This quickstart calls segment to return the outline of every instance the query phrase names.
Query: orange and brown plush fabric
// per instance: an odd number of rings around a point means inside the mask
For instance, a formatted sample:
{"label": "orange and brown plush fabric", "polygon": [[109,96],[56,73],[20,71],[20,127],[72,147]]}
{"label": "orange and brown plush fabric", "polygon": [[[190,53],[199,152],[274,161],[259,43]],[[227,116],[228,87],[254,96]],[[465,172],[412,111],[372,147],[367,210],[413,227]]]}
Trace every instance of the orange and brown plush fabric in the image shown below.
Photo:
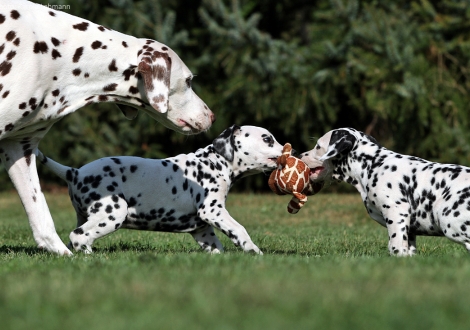
{"label": "orange and brown plush fabric", "polygon": [[284,146],[282,155],[277,160],[278,168],[271,173],[268,183],[269,186],[273,192],[279,195],[289,194],[293,196],[287,207],[289,213],[293,214],[297,213],[307,200],[307,194],[311,194],[316,193],[311,190],[309,179],[310,169],[301,159],[292,156],[292,147],[288,142]]}

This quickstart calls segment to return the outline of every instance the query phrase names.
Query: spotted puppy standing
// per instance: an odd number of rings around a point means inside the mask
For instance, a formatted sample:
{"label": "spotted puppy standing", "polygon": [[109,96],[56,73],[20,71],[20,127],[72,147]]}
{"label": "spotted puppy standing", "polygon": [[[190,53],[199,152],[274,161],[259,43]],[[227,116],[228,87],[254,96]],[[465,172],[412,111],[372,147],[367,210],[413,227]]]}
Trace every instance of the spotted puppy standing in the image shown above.
{"label": "spotted puppy standing", "polygon": [[36,159],[34,151],[51,126],[63,117],[90,103],[111,102],[130,106],[121,108],[127,118],[133,118],[141,110],[171,129],[186,134],[194,134],[208,129],[214,119],[214,115],[197,95],[191,89],[192,74],[175,52],[165,45],[153,40],[137,38],[114,31],[81,18],[34,3],[21,0],[0,0],[0,158],[17,190],[27,213],[34,237],[39,247],[60,254],[71,254],[57,234],[46,201],[42,193],[35,165]]}
{"label": "spotted puppy standing", "polygon": [[253,243],[243,226],[233,219],[225,208],[225,201],[230,187],[238,178],[276,168],[276,158],[282,154],[282,147],[267,130],[258,127],[248,126],[239,127],[234,125],[226,130],[208,146],[195,152],[161,160],[132,157],[120,157],[102,158],[77,169],[61,165],[45,157],[39,151],[38,156],[44,164],[60,177],[67,181],[72,202],[77,214],[77,228],[69,236],[74,249],[90,253],[94,240],[122,228],[171,232],[189,232],[205,251],[218,254],[224,249],[213,231],[214,227],[220,230],[245,251],[251,251],[262,254],[258,247]]}
{"label": "spotted puppy standing", "polygon": [[470,252],[470,168],[457,165],[435,163],[415,157],[398,154],[379,145],[374,138],[351,128],[341,128],[329,132],[319,139],[314,149],[301,155],[311,169],[311,182],[321,182],[333,179],[350,183],[359,191],[370,216],[379,223],[387,228],[389,236],[389,250],[391,255],[410,256],[416,254],[416,235],[435,236],[445,236],[455,242],[463,244]]}

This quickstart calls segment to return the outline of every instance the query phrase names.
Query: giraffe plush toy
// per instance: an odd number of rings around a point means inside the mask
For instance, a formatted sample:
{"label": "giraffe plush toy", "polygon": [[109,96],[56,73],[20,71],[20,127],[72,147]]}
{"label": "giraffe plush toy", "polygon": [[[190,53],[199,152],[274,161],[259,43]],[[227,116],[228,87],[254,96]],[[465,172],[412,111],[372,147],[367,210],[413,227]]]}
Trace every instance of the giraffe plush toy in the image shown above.
{"label": "giraffe plush toy", "polygon": [[268,183],[269,186],[273,192],[279,195],[289,194],[293,196],[287,207],[289,213],[293,214],[297,213],[307,200],[307,195],[312,195],[319,191],[322,186],[317,187],[313,187],[310,183],[309,179],[310,171],[309,167],[300,159],[292,156],[292,144],[286,143],[283,148],[283,153],[277,160],[278,168],[271,173]]}

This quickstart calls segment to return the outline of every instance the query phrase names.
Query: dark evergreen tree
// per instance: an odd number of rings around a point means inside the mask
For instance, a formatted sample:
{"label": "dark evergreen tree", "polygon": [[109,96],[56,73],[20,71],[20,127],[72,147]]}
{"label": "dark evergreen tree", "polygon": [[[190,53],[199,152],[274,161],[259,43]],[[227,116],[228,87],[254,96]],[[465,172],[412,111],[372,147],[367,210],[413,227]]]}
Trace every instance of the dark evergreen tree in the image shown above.
{"label": "dark evergreen tree", "polygon": [[[233,123],[263,126],[272,131],[280,143],[289,142],[298,150],[309,150],[315,143],[312,139],[333,128],[346,126],[353,127],[373,135],[386,147],[432,160],[470,165],[469,101],[470,83],[470,6],[463,0],[372,1],[344,0],[197,0],[193,1],[179,0],[58,0],[36,2],[71,5],[68,13],[80,16],[113,29],[142,38],[152,38],[167,44],[177,52],[195,74],[194,89],[217,115],[217,122],[207,133],[189,137],[170,131],[143,114],[128,122],[113,104],[91,105],[65,118],[53,127],[40,146],[45,153],[65,164],[78,166],[100,157],[121,154],[149,157],[164,157],[183,152],[189,152],[206,145],[225,128]],[[266,189],[266,177],[255,176],[242,181],[238,188],[255,190]],[[9,187],[6,171],[0,172],[0,190]],[[59,182],[54,176],[40,169],[42,180]]]}

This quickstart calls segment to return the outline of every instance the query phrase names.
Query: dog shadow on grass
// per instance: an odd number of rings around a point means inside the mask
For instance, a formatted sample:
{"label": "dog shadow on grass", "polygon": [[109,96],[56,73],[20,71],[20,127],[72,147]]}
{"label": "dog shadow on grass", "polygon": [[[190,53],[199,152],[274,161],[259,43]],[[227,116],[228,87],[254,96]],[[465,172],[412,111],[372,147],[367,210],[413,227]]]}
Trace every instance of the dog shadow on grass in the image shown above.
{"label": "dog shadow on grass", "polygon": [[[127,252],[144,253],[142,254],[155,253],[164,255],[179,253],[210,255],[210,254],[204,251],[197,246],[192,247],[190,246],[156,246],[149,244],[131,244],[124,242],[120,242],[107,246],[94,248],[94,253],[110,253]],[[286,255],[298,255],[302,253],[293,249],[266,249],[262,252],[266,255],[279,255],[277,256]],[[242,254],[257,255],[254,253],[246,253],[236,247],[227,246],[222,254]]]}
{"label": "dog shadow on grass", "polygon": [[[97,247],[93,249],[93,254],[109,254],[123,252],[128,253],[130,252],[140,254],[147,258],[151,255],[156,254],[161,255],[178,254],[182,253],[193,254],[210,255],[197,247],[197,246],[193,248],[188,246],[155,246],[148,244],[131,244],[124,242],[119,242],[107,246]],[[0,248],[0,254],[19,254],[32,255],[49,254],[51,253],[35,246],[25,246],[3,245]],[[275,255],[279,256],[286,255],[298,255],[300,252],[290,249],[265,249],[263,251],[265,255]],[[245,254],[243,251],[239,250],[235,247],[229,247],[221,254]],[[78,251],[71,251],[75,254],[82,254]]]}
{"label": "dog shadow on grass", "polygon": [[0,254],[23,254],[30,255],[45,254],[49,254],[51,253],[43,249],[41,249],[35,246],[17,246],[7,245],[3,245],[1,246],[0,247]]}
{"label": "dog shadow on grass", "polygon": [[149,243],[147,244],[121,242],[117,242],[109,245],[93,248],[94,253],[113,253],[124,252],[147,253],[159,253],[163,254],[180,253],[189,253],[200,252],[204,253],[204,251],[197,246],[191,247],[180,245],[156,246]]}

